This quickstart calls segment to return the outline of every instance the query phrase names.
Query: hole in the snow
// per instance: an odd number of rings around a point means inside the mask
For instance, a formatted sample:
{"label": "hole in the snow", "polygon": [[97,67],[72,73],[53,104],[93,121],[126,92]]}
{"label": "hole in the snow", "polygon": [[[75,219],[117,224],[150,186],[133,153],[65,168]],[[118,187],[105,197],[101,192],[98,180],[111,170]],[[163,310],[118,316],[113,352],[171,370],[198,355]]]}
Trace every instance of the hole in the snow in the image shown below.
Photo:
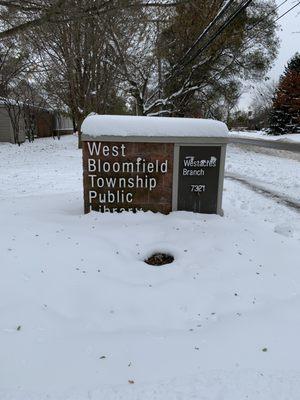
{"label": "hole in the snow", "polygon": [[160,266],[171,263],[174,261],[174,257],[171,255],[166,253],[162,253],[158,252],[160,253],[155,253],[153,254],[148,258],[144,260],[147,264],[155,266]]}

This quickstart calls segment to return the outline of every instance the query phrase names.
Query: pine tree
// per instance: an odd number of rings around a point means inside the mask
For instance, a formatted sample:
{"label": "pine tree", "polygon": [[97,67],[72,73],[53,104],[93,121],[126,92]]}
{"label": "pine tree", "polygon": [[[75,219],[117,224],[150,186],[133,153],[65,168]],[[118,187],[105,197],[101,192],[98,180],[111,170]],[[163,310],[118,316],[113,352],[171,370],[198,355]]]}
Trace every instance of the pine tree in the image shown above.
{"label": "pine tree", "polygon": [[273,135],[279,135],[291,133],[300,133],[300,54],[296,53],[294,57],[289,62],[285,69],[284,74],[281,76],[279,84],[274,97],[273,106],[270,118],[270,128],[269,133]]}

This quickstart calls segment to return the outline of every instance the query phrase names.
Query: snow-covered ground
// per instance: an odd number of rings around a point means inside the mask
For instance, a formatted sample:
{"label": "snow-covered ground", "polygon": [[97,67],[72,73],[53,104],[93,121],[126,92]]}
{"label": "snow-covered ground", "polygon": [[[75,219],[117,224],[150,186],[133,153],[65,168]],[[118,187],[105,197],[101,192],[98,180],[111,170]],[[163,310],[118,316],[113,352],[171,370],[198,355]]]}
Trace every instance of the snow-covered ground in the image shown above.
{"label": "snow-covered ground", "polygon": [[260,185],[265,188],[287,197],[299,203],[300,207],[300,153],[293,153],[256,147],[243,146],[232,146],[228,147],[226,162],[226,172],[228,176],[237,177],[245,177],[247,181],[256,185]]}
{"label": "snow-covered ground", "polygon": [[[0,143],[0,258],[0,400],[7,400],[148,400],[253,400],[298,400],[300,396],[300,272],[299,259],[300,237],[300,216],[298,212],[231,179],[225,181],[224,204],[225,217],[178,212],[166,216],[150,213],[102,215],[97,213],[83,214],[81,154],[76,148],[76,137],[70,136],[57,141],[42,139],[20,147]],[[244,177],[297,200],[299,193],[300,161],[273,155],[256,153],[230,145],[227,156],[227,173]],[[165,250],[174,254],[176,262],[164,267],[150,267],[142,260],[154,250]]]}
{"label": "snow-covered ground", "polygon": [[295,142],[300,143],[300,134],[292,134],[280,135],[276,136],[270,135],[263,131],[234,131],[234,130],[229,132],[229,137],[236,137],[234,136],[240,137],[256,139],[262,139],[272,141],[287,142]]}

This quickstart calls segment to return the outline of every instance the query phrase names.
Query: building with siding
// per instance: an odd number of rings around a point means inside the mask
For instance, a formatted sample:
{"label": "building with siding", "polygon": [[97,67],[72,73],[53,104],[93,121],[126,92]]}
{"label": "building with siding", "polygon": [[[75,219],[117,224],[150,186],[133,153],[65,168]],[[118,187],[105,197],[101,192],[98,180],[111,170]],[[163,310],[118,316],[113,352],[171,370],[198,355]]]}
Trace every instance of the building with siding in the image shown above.
{"label": "building with siding", "polygon": [[[0,142],[6,142],[15,143],[14,132],[10,117],[6,108],[6,107],[0,104]],[[25,134],[25,129],[21,126],[19,138],[20,142],[24,142],[26,137]]]}
{"label": "building with siding", "polygon": [[[14,105],[12,100],[7,108],[7,101],[0,100],[0,142],[21,143],[25,141],[27,137],[35,138],[57,136],[68,134],[73,132],[73,124],[71,118],[64,114],[58,112],[40,108],[38,107],[31,107],[26,106],[18,116],[20,105]],[[17,141],[14,126],[18,124],[18,139]],[[11,109],[11,116],[8,110],[9,107]],[[16,115],[16,118],[12,117],[12,113]]]}
{"label": "building with siding", "polygon": [[54,117],[54,134],[58,136],[60,135],[73,133],[74,128],[72,119],[66,115],[56,112]]}

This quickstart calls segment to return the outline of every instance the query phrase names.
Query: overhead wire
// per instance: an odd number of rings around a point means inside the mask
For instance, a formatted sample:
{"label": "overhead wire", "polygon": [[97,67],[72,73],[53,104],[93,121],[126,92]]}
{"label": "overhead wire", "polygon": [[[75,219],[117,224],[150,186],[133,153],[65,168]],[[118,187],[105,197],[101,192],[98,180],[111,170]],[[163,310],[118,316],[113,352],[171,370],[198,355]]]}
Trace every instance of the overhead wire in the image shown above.
{"label": "overhead wire", "polygon": [[265,20],[271,15],[276,12],[279,8],[283,6],[288,0],[285,0],[282,2],[277,6],[273,9],[266,15],[262,18],[260,19],[254,24],[247,28],[247,31],[249,31],[256,27],[258,25]]}
{"label": "overhead wire", "polygon": [[293,6],[283,14],[276,19],[275,18],[275,22],[276,22],[282,18],[294,9],[299,5],[300,5],[300,0],[298,3]]}
{"label": "overhead wire", "polygon": [[213,20],[202,32],[186,52],[177,62],[173,68],[174,69],[192,52],[197,45],[203,38],[212,28],[216,23],[226,12],[229,8],[234,2],[236,0],[229,0],[220,10],[217,14]]}
{"label": "overhead wire", "polygon": [[204,52],[215,39],[234,21],[240,13],[246,9],[251,3],[254,0],[243,0],[243,1],[239,6],[223,23],[219,28],[212,38],[207,41],[190,59],[185,61],[185,63],[182,63],[180,69],[175,70],[169,74],[165,80],[165,82],[167,82],[171,79],[175,77],[181,72],[183,67],[184,67],[194,60],[197,57]]}
{"label": "overhead wire", "polygon": [[[253,0],[246,0],[241,4],[237,10],[228,17],[219,28],[212,38],[207,41],[193,56],[182,65],[180,69],[175,70],[168,75],[165,81],[166,82],[175,77],[181,72],[183,67],[187,65],[206,50],[215,39],[236,19],[238,15],[250,5]],[[203,31],[190,48],[182,59],[178,61],[176,65],[188,55],[195,47],[201,40],[205,36],[204,33],[205,31],[206,35],[213,25],[214,26],[217,21],[220,17],[221,12],[223,16],[223,11],[224,9],[228,10],[229,6],[234,2],[232,1],[226,4],[226,5],[207,28]],[[258,21],[247,30],[249,31],[255,28],[259,24],[265,20],[289,0],[284,0],[276,7],[263,18]],[[300,1],[273,21],[276,22],[282,18],[294,9],[299,5],[300,5]],[[150,97],[153,98],[153,95],[157,94],[157,91]]]}
{"label": "overhead wire", "polygon": [[201,54],[208,48],[210,44],[214,42],[217,37],[220,36],[223,31],[237,18],[239,14],[243,11],[251,4],[253,0],[247,0],[242,4],[241,4],[239,8],[225,21],[209,41],[205,44],[193,55],[191,59],[186,62],[185,65],[186,65],[193,61],[197,56]]}
{"label": "overhead wire", "polygon": [[[183,67],[188,64],[192,61],[205,50],[206,50],[209,45],[233,22],[240,13],[248,7],[253,0],[242,0],[242,2],[236,10],[226,19],[212,38],[203,46],[197,52],[192,59],[187,62],[179,69],[173,70],[166,78],[164,83],[168,82],[171,79],[175,77],[182,71],[182,67]],[[153,94],[149,97],[148,101],[149,101],[160,92],[161,88],[157,88]],[[230,2],[231,5],[234,2]]]}
{"label": "overhead wire", "polygon": [[[257,22],[249,28],[248,27],[247,31],[251,31],[253,29],[259,24],[264,21],[268,19],[268,17],[278,10],[279,8],[285,4],[288,0],[284,0],[284,1],[279,4],[279,5]],[[300,5],[300,0],[299,2],[281,15],[274,20],[274,24],[276,22],[286,15],[296,7],[299,5]],[[250,38],[244,43],[246,44],[250,42],[251,40],[251,38]]]}

